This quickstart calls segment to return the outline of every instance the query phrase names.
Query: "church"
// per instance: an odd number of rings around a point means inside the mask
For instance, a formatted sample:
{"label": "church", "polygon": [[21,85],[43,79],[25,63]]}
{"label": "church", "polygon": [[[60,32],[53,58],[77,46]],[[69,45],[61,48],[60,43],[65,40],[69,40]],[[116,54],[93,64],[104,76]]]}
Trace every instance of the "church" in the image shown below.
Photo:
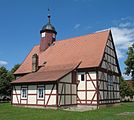
{"label": "church", "polygon": [[33,47],[29,53],[14,74],[17,79],[11,82],[12,86],[12,99],[11,104],[16,106],[45,107],[51,107],[58,108],[63,107],[80,106],[84,106],[98,108],[102,106],[113,105],[121,102],[120,101],[119,78],[122,75],[120,70],[116,52],[111,30],[105,30],[103,31],[76,37],[63,40],[56,40],[57,33],[55,27],[51,23],[51,17],[52,16],[48,15],[48,23],[41,28],[40,33],[40,44]]}

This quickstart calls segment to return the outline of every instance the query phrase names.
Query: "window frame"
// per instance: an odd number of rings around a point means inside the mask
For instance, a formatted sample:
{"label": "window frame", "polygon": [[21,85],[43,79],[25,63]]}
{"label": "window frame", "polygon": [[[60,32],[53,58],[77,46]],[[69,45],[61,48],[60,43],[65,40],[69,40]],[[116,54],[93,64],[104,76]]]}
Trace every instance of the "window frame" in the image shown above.
{"label": "window frame", "polygon": [[[28,90],[27,87],[22,87],[21,90],[21,98],[23,99],[27,99],[28,94]],[[25,89],[25,93],[24,91]]]}
{"label": "window frame", "polygon": [[[38,99],[44,99],[45,96],[45,89],[44,86],[38,86],[38,88],[37,88],[37,97]],[[40,93],[39,90],[43,90],[43,91],[41,91],[41,94],[42,94],[40,97]],[[42,95],[43,95],[43,96]],[[41,97],[42,96],[42,97]]]}

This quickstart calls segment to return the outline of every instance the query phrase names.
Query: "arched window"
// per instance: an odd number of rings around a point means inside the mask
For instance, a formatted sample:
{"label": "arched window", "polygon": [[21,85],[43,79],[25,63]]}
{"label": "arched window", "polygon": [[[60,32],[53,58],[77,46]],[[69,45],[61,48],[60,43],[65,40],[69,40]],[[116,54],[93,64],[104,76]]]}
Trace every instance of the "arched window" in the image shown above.
{"label": "arched window", "polygon": [[32,57],[32,72],[36,72],[38,69],[38,55],[36,54],[35,53]]}

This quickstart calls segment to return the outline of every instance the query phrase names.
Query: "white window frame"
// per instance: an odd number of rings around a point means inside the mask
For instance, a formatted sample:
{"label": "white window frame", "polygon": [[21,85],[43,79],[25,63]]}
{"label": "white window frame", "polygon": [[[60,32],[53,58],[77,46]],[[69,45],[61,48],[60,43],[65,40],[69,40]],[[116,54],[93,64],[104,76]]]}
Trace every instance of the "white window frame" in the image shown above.
{"label": "white window frame", "polygon": [[[21,98],[23,99],[27,99],[28,91],[26,87],[22,88],[21,89]],[[24,93],[24,91],[25,91],[25,92]]]}
{"label": "white window frame", "polygon": [[[44,97],[45,91],[44,86],[38,86],[37,93],[37,98],[40,99],[44,99]],[[40,93],[42,94],[41,96],[39,92],[40,90],[44,90]],[[42,97],[42,95],[43,95],[43,96]]]}

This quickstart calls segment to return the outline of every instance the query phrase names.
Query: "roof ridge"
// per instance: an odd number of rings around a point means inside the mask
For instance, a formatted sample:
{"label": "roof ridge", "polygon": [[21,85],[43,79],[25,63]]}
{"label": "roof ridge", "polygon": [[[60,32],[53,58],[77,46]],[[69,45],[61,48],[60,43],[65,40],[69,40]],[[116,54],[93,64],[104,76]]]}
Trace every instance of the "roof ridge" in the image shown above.
{"label": "roof ridge", "polygon": [[[73,39],[71,40],[75,39],[87,36],[97,34],[104,32],[108,32],[112,30],[109,29],[105,29],[105,30],[96,31],[96,32],[83,35],[74,37],[72,37],[65,39],[60,39],[55,41],[55,43],[62,42],[68,40],[69,40]],[[38,47],[39,45],[40,44],[36,44],[35,46],[34,44],[34,47]]]}
{"label": "roof ridge", "polygon": [[91,35],[97,34],[105,32],[110,32],[112,30],[109,29],[104,30],[96,31],[96,32],[83,35],[69,38],[65,39],[61,39],[60,41],[60,39],[55,42],[60,42],[68,40],[75,39],[88,36]]}

